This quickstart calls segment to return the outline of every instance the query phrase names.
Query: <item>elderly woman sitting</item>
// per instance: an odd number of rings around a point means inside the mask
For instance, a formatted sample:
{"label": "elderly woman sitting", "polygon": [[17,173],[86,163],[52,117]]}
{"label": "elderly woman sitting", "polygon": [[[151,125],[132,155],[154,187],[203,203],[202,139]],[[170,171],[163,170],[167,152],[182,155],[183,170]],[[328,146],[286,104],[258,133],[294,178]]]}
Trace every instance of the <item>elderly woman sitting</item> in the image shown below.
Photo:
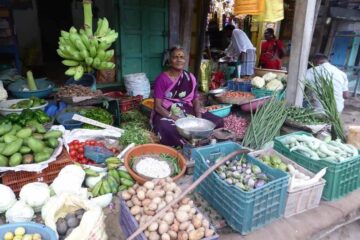
{"label": "elderly woman sitting", "polygon": [[223,120],[220,118],[210,113],[201,113],[198,97],[196,79],[189,71],[184,70],[185,62],[185,53],[183,49],[179,47],[170,48],[168,64],[169,62],[169,69],[163,72],[156,78],[154,87],[155,109],[151,119],[154,130],[160,139],[160,143],[169,146],[183,146],[184,140],[179,134],[176,129],[175,122],[178,118],[193,116],[206,119],[211,121],[218,127],[223,127]]}

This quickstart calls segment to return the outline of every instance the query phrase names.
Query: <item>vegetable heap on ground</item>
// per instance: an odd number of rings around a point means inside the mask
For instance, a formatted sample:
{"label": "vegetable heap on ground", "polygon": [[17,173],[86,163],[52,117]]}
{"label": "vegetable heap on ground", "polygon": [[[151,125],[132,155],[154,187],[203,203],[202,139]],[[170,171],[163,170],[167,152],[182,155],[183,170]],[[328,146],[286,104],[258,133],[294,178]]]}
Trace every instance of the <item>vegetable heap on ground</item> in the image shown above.
{"label": "vegetable heap on ground", "polygon": [[[197,211],[193,202],[190,198],[186,197],[179,201],[179,203],[174,205],[163,217],[155,222],[151,223],[149,227],[143,232],[148,239],[162,239],[166,240],[175,239],[187,239],[198,240],[211,237],[215,234],[214,230],[210,227],[209,221],[205,219],[203,215]],[[146,182],[142,187],[137,184],[127,190],[122,192],[121,197],[125,200],[127,205],[130,209],[130,213],[134,216],[139,225],[144,224],[169,203],[181,194],[181,190],[170,178],[159,179]]]}
{"label": "vegetable heap on ground", "polygon": [[279,91],[284,89],[284,85],[286,82],[286,75],[282,74],[277,74],[270,72],[268,73],[267,73],[262,77],[258,76],[254,77],[251,81],[252,85],[253,86],[260,89],[264,89],[274,91]]}
{"label": "vegetable heap on ground", "polygon": [[313,160],[324,160],[336,162],[341,162],[355,156],[359,154],[357,149],[353,145],[341,143],[341,140],[339,139],[327,142],[323,141],[311,136],[304,135],[300,135],[292,134],[294,135],[289,135],[280,141],[286,146],[284,147],[290,148],[290,152],[294,151],[298,151],[303,155],[312,159]]}
{"label": "vegetable heap on ground", "polygon": [[10,108],[13,109],[26,109],[40,106],[45,104],[47,102],[43,99],[40,99],[36,97],[33,96],[29,98],[30,99],[23,100],[11,105]]}
{"label": "vegetable heap on ground", "polygon": [[56,52],[64,59],[62,63],[70,68],[64,73],[69,76],[73,76],[76,81],[81,78],[84,72],[91,72],[95,69],[99,70],[108,69],[112,69],[116,66],[111,60],[114,55],[114,50],[107,50],[118,37],[118,33],[110,29],[108,21],[106,18],[99,18],[96,31],[93,34],[92,27],[92,6],[91,1],[83,0],[84,16],[84,29],[77,30],[74,26],[70,28],[69,32],[61,31],[61,35],[59,39],[59,47]]}
{"label": "vegetable heap on ground", "polygon": [[244,158],[237,160],[227,161],[224,165],[220,166],[216,171],[220,178],[227,182],[229,184],[234,185],[244,191],[250,191],[257,188],[261,187],[267,183],[269,179],[262,171],[258,166],[248,162]]}
{"label": "vegetable heap on ground", "polygon": [[[50,122],[53,120],[42,110],[36,110],[24,109],[21,113],[21,114],[12,113],[7,115],[3,118],[0,121],[2,123],[10,123],[14,125],[19,125],[23,127],[27,125],[32,125],[32,127],[41,128],[43,128],[42,125]],[[39,130],[42,131],[46,131],[44,130]]]}
{"label": "vegetable heap on ground", "polygon": [[121,137],[119,141],[121,145],[126,146],[132,143],[134,143],[137,145],[149,143],[151,142],[151,132],[149,132],[149,121],[147,117],[137,110],[132,110],[121,114],[121,125],[120,125],[125,131],[123,135]]}
{"label": "vegetable heap on ground", "polygon": [[249,126],[246,131],[245,136],[243,140],[242,145],[248,147],[252,149],[260,149],[267,143],[273,140],[274,137],[278,135],[283,124],[287,116],[285,102],[278,100],[273,96],[269,101],[267,101],[254,115],[251,111],[251,121]]}
{"label": "vegetable heap on ground", "polygon": [[248,121],[244,118],[238,117],[234,114],[232,114],[227,117],[224,118],[224,128],[233,132],[236,134],[236,137],[241,139],[244,137],[246,130],[248,126]]}
{"label": "vegetable heap on ground", "polygon": [[[108,125],[112,125],[113,121],[113,118],[111,114],[106,110],[102,108],[96,107],[88,109],[83,109],[78,113],[85,117],[95,120]],[[84,124],[83,128],[92,129],[99,129],[98,127],[88,124]]]}
{"label": "vegetable heap on ground", "polygon": [[346,141],[345,133],[339,112],[337,111],[336,102],[334,94],[333,77],[329,72],[324,70],[320,72],[314,69],[314,82],[305,81],[306,88],[310,89],[319,101],[323,107],[326,115],[332,125],[332,138],[334,139],[338,138],[342,140],[342,141]]}
{"label": "vegetable heap on ground", "polygon": [[256,157],[267,165],[273,168],[276,168],[289,173],[291,177],[290,180],[289,185],[289,189],[292,189],[300,187],[308,186],[312,185],[316,183],[325,175],[326,171],[325,169],[320,171],[315,175],[311,178],[310,176],[305,174],[297,169],[291,164],[287,164],[282,161],[278,154],[268,154],[264,153]]}
{"label": "vegetable heap on ground", "polygon": [[311,108],[302,108],[294,106],[292,106],[287,109],[287,119],[291,121],[293,121],[307,125],[313,125],[324,124],[326,123],[326,119],[321,117]]}
{"label": "vegetable heap on ground", "polygon": [[57,130],[51,130],[47,132],[42,125],[35,126],[29,123],[28,127],[22,127],[18,125],[13,125],[9,123],[2,123],[0,126],[0,167],[14,167],[22,164],[39,163],[48,160],[59,143],[58,138],[62,136],[62,132]]}

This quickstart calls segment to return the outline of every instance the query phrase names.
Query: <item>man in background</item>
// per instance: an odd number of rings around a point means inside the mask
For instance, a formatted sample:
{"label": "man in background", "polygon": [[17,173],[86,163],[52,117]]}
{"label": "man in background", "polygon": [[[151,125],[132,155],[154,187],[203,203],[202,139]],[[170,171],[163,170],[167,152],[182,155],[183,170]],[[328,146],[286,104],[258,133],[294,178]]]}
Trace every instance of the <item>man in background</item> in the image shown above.
{"label": "man in background", "polygon": [[[348,82],[347,75],[342,71],[330,63],[329,62],[327,56],[323,54],[317,53],[312,59],[313,65],[315,66],[307,70],[306,75],[306,81],[314,82],[316,78],[315,77],[316,72],[319,73],[325,72],[329,73],[332,78],[334,90],[334,95],[336,103],[337,110],[340,114],[344,108],[344,99],[348,98]],[[314,108],[320,110],[324,110],[319,100],[312,96],[312,104]]]}

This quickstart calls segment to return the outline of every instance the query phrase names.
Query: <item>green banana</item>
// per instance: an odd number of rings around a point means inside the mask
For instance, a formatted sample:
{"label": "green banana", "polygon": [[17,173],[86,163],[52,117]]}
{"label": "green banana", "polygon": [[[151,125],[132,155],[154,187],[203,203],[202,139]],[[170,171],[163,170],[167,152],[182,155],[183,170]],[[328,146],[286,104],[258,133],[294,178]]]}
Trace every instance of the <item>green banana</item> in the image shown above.
{"label": "green banana", "polygon": [[105,36],[109,28],[109,23],[107,19],[105,18],[103,18],[102,21],[102,23],[99,30],[97,35],[95,36]]}
{"label": "green banana", "polygon": [[81,51],[80,54],[80,55],[84,60],[89,57],[89,54],[87,50],[85,49]]}
{"label": "green banana", "polygon": [[102,27],[103,19],[99,18],[97,24],[97,28],[94,34],[96,37],[98,35],[101,27]]}
{"label": "green banana", "polygon": [[109,48],[110,46],[111,48],[111,43],[109,44],[108,42],[102,41],[104,42],[100,42],[98,46],[97,51],[101,50],[105,50]]}
{"label": "green banana", "polygon": [[97,52],[97,55],[96,56],[101,62],[104,61],[106,54],[105,56],[105,51],[101,49],[100,48]]}
{"label": "green banana", "polygon": [[115,179],[110,175],[108,175],[107,178],[107,180],[111,189],[112,194],[113,193],[117,193],[118,188],[119,184],[120,183],[117,183]]}
{"label": "green banana", "polygon": [[124,178],[129,180],[133,180],[133,179],[129,173],[123,170],[117,170],[118,174],[120,178]]}
{"label": "green banana", "polygon": [[90,42],[89,38],[86,34],[82,28],[80,31],[80,37],[83,43],[86,47],[88,50],[90,47]]}
{"label": "green banana", "polygon": [[110,157],[106,159],[105,158],[105,163],[108,164],[109,163],[120,164],[121,163],[120,159],[119,159],[116,157]]}
{"label": "green banana", "polygon": [[76,67],[76,70],[74,75],[74,79],[76,80],[80,79],[83,75],[84,74],[84,70],[83,66],[80,65]]}
{"label": "green banana", "polygon": [[87,66],[91,66],[93,62],[93,58],[91,57],[87,57],[86,59],[85,57],[85,62]]}
{"label": "green banana", "polygon": [[111,62],[101,62],[100,66],[97,68],[100,70],[109,69],[113,69],[115,66],[115,64]]}
{"label": "green banana", "polygon": [[76,34],[77,33],[77,29],[76,28],[72,26],[69,30],[70,35],[71,33]]}
{"label": "green banana", "polygon": [[65,71],[65,75],[70,76],[74,76],[76,72],[76,67],[69,67],[71,68],[67,68],[69,69]]}
{"label": "green banana", "polygon": [[79,64],[79,62],[75,60],[72,60],[66,59],[62,61],[63,65],[71,67],[76,66],[80,65]]}
{"label": "green banana", "polygon": [[120,178],[118,174],[117,170],[113,169],[108,172],[110,176],[111,176],[115,179],[118,184],[120,184]]}
{"label": "green banana", "polygon": [[128,187],[124,185],[120,185],[118,188],[118,192],[121,192],[127,189]]}
{"label": "green banana", "polygon": [[120,165],[120,164],[109,163],[108,165],[107,163],[107,169],[109,170],[118,169]]}
{"label": "green banana", "polygon": [[61,36],[65,38],[69,38],[69,34],[70,36],[69,32],[67,32],[63,30],[61,30]]}
{"label": "green banana", "polygon": [[94,169],[87,168],[85,169],[84,170],[85,174],[88,176],[96,177],[99,176],[99,173],[93,170]]}
{"label": "green banana", "polygon": [[107,61],[111,60],[111,59],[114,55],[114,50],[112,49],[105,52],[105,61]]}
{"label": "green banana", "polygon": [[77,39],[76,41],[75,39],[75,45],[76,47],[80,52],[85,50],[85,52],[87,48],[86,47],[83,43],[81,39]]}
{"label": "green banana", "polygon": [[105,193],[105,194],[110,193],[112,192],[111,188],[109,184],[109,183],[106,178],[104,180],[103,178],[102,184],[102,188]]}
{"label": "green banana", "polygon": [[95,68],[99,68],[101,63],[101,62],[98,58],[94,58],[92,66]]}
{"label": "green banana", "polygon": [[100,181],[102,180],[98,181],[92,189],[91,192],[93,197],[97,197],[99,195],[101,187],[102,187],[102,181]]}

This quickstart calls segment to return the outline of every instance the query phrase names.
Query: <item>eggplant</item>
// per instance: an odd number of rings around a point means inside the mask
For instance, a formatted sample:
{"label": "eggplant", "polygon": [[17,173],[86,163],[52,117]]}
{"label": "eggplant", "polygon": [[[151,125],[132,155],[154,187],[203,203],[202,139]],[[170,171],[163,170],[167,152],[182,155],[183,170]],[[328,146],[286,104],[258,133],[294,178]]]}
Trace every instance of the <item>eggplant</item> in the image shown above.
{"label": "eggplant", "polygon": [[251,169],[254,174],[258,174],[262,172],[260,167],[256,165],[252,165],[252,168]]}
{"label": "eggplant", "polygon": [[266,183],[264,180],[260,179],[258,180],[257,180],[254,187],[256,188],[254,189],[261,187],[265,185]]}

